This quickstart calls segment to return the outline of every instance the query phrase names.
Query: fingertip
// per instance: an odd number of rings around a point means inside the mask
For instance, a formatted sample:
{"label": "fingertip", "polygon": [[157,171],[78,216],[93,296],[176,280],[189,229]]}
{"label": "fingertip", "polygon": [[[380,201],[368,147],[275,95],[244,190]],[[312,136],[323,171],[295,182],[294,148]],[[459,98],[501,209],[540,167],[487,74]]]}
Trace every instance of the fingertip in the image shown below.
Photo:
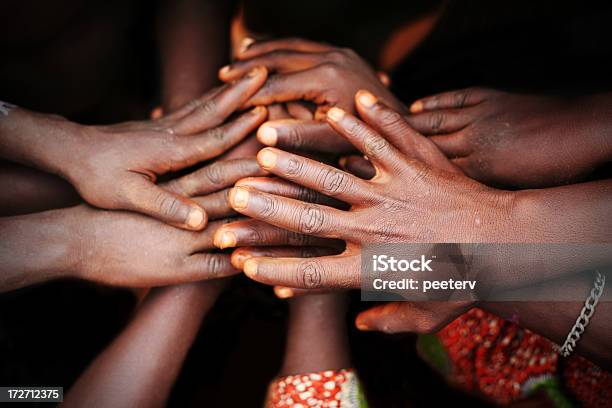
{"label": "fingertip", "polygon": [[246,260],[243,268],[244,272],[249,278],[253,279],[257,276],[258,272],[258,265],[256,260],[252,258]]}
{"label": "fingertip", "polygon": [[203,229],[207,224],[208,219],[206,212],[201,207],[195,207],[190,210],[185,223],[190,229],[199,231]]}
{"label": "fingertip", "polygon": [[345,115],[345,111],[342,109],[337,107],[333,107],[327,111],[327,118],[332,121],[335,122],[339,122]]}
{"label": "fingertip", "polygon": [[231,71],[232,68],[231,65],[227,65],[219,69],[218,74],[219,79],[223,80],[221,81],[229,80],[231,76],[229,75]]}
{"label": "fingertip", "polygon": [[257,160],[261,167],[267,170],[275,167],[277,159],[277,153],[271,148],[264,148],[258,152],[257,156]]}
{"label": "fingertip", "polygon": [[245,187],[235,187],[230,190],[228,200],[229,198],[229,202],[233,209],[238,210],[242,210],[246,208],[248,204],[249,196],[249,190]]}
{"label": "fingertip", "polygon": [[267,146],[276,146],[278,139],[278,134],[276,129],[268,123],[265,123],[261,126],[260,126],[257,132],[257,139],[263,144]]}
{"label": "fingertip", "polygon": [[344,170],[347,170],[347,166],[348,158],[346,157],[341,157],[338,161],[339,166]]}
{"label": "fingertip", "polygon": [[366,108],[370,108],[376,104],[378,100],[372,93],[366,90],[359,90],[356,94],[356,102],[360,105]]}
{"label": "fingertip", "polygon": [[282,286],[275,286],[274,288],[274,292],[277,297],[281,299],[286,299],[290,298],[294,296],[294,291],[290,288]]}
{"label": "fingertip", "polygon": [[250,37],[245,37],[241,42],[238,50],[238,54],[244,54],[249,48],[254,42],[255,44],[255,39],[254,39]]}
{"label": "fingertip", "polygon": [[237,240],[235,233],[226,229],[222,227],[216,231],[213,239],[213,243],[216,247],[220,249],[224,249],[236,246]]}
{"label": "fingertip", "polygon": [[423,112],[424,110],[424,105],[422,101],[420,100],[418,100],[411,104],[411,105],[409,109],[411,113],[415,113],[414,114]]}
{"label": "fingertip", "polygon": [[245,262],[252,257],[245,249],[241,248],[234,250],[232,254],[231,255],[230,261],[231,263],[236,269],[243,270]]}
{"label": "fingertip", "polygon": [[368,323],[367,320],[368,320],[366,316],[367,315],[367,311],[361,313],[356,317],[355,324],[356,328],[361,331],[371,331],[372,329]]}

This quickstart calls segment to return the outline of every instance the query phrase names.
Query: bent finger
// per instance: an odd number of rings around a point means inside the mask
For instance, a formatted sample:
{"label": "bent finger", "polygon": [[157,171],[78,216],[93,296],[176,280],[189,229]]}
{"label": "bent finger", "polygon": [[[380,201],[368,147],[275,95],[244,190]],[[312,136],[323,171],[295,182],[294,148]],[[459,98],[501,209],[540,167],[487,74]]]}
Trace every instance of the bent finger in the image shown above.
{"label": "bent finger", "polygon": [[311,120],[284,119],[280,120],[268,121],[259,127],[257,137],[260,142],[265,145],[290,150],[303,150],[336,153],[348,152],[354,150],[353,146],[345,139],[340,136],[325,122]]}
{"label": "bent finger", "polygon": [[336,241],[304,234],[294,232],[267,223],[259,220],[248,219],[232,222],[224,225],[217,230],[214,235],[214,243],[216,247],[222,249],[241,246],[332,246],[337,247],[341,245],[340,241]]}
{"label": "bent finger", "polygon": [[166,190],[154,184],[149,180],[139,175],[134,175],[134,177],[129,183],[129,188],[126,188],[123,197],[123,204],[122,209],[134,211],[148,215],[161,221],[184,229],[197,231],[203,229],[207,223],[207,215],[203,208],[191,200]]}
{"label": "bent finger", "polygon": [[243,60],[236,61],[229,65],[225,66],[219,70],[219,80],[226,82],[236,80],[258,66],[263,66],[267,68],[268,72],[286,73],[287,72],[298,71],[310,68],[320,63],[321,57],[315,54],[278,49],[258,56]]}
{"label": "bent finger", "polygon": [[244,262],[244,273],[250,278],[265,284],[306,289],[320,289],[324,288],[337,289],[360,288],[360,257],[356,255],[349,255],[342,254],[338,255],[301,259],[303,258],[250,258]]}
{"label": "bent finger", "polygon": [[312,247],[308,246],[298,247],[279,246],[263,247],[257,246],[259,247],[243,247],[235,249],[231,256],[231,261],[235,268],[242,270],[245,262],[248,259],[256,257],[279,257],[283,258],[288,257],[307,258],[339,254],[343,250],[329,247]]}
{"label": "bent finger", "polygon": [[195,100],[188,104],[189,112],[170,126],[171,133],[182,135],[187,135],[195,133],[218,126],[226,120],[231,114],[244,105],[255,92],[260,89],[265,82],[267,77],[267,70],[263,67],[258,67],[248,72],[250,73],[228,86],[222,87],[221,91]]}
{"label": "bent finger", "polygon": [[472,108],[467,108],[462,110],[439,110],[408,115],[405,119],[415,130],[425,135],[434,135],[447,134],[459,131],[470,125],[476,119],[476,111]]}
{"label": "bent finger", "polygon": [[267,53],[278,50],[287,50],[311,53],[331,51],[334,47],[330,45],[302,39],[298,38],[290,38],[259,41],[255,41],[249,38],[245,38],[242,43],[240,48],[237,54],[237,58],[241,60],[254,58]]}
{"label": "bent finger", "polygon": [[342,169],[355,175],[356,176],[366,180],[369,180],[375,176],[376,172],[375,168],[372,165],[365,157],[361,156],[352,155],[339,158],[339,164]]}
{"label": "bent finger", "polygon": [[485,100],[489,91],[482,88],[466,88],[468,89],[457,90],[430,96],[419,99],[412,103],[410,107],[410,112],[415,113],[425,112],[442,109],[461,109],[465,107],[477,105]]}
{"label": "bent finger", "polygon": [[290,198],[305,202],[321,204],[341,209],[348,209],[347,204],[328,196],[324,195],[313,190],[290,182],[281,178],[261,177],[249,177],[240,180],[234,185],[237,187],[250,187],[263,192]]}
{"label": "bent finger", "polygon": [[230,260],[230,256],[227,254],[205,253],[197,253],[188,257],[182,270],[186,279],[189,281],[194,281],[214,279],[235,275],[241,272],[232,266]]}
{"label": "bent finger", "polygon": [[260,192],[251,188],[235,187],[230,191],[229,202],[233,209],[240,213],[298,233],[315,235],[328,238],[345,238],[348,233],[349,220],[346,212],[329,207],[316,204],[302,202],[297,200]]}
{"label": "bent finger", "polygon": [[235,160],[217,161],[185,176],[170,181],[162,186],[170,191],[183,195],[191,197],[209,194],[230,186],[240,179],[253,176],[262,176],[267,173],[260,167],[255,159],[233,159]]}

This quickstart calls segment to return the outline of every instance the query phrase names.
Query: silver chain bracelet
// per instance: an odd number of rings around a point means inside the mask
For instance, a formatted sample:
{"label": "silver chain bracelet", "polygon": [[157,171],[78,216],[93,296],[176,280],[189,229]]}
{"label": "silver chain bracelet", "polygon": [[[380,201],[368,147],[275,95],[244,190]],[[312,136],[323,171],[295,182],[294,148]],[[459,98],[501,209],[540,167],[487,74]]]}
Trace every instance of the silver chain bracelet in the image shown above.
{"label": "silver chain bracelet", "polygon": [[603,292],[605,284],[605,276],[598,271],[597,271],[593,287],[578,318],[568,335],[562,347],[556,346],[556,351],[564,357],[568,357],[574,350],[578,341],[588,325]]}

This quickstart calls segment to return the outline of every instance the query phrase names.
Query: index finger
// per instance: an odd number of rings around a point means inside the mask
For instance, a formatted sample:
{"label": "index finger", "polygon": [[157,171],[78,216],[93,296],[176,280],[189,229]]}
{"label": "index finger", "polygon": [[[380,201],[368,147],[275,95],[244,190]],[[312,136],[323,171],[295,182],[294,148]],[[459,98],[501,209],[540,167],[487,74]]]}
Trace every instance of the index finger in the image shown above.
{"label": "index finger", "polygon": [[243,106],[262,86],[266,81],[267,75],[267,71],[265,67],[256,67],[250,71],[247,75],[228,86],[224,87],[221,91],[214,93],[208,94],[189,103],[189,112],[169,126],[169,132],[184,135],[192,134],[216,127],[222,123],[234,112]]}
{"label": "index finger", "polygon": [[334,47],[330,45],[302,39],[298,38],[291,38],[260,41],[255,41],[250,38],[245,38],[240,48],[237,53],[236,58],[240,60],[250,59],[276,50],[286,50],[306,52],[323,52],[332,50]]}

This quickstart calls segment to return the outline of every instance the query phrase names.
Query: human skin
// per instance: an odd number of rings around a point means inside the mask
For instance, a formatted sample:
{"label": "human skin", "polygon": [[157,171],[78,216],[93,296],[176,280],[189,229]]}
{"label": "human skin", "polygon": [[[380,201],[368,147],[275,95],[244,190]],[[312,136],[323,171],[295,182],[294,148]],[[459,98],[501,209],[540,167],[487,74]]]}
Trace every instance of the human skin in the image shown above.
{"label": "human skin", "polygon": [[[265,84],[250,100],[248,104],[267,105],[274,103],[305,100],[316,104],[315,119],[322,119],[329,108],[335,105],[354,113],[354,95],[357,90],[363,88],[369,89],[379,98],[398,110],[406,110],[401,102],[396,99],[373,69],[352,50],[299,39],[282,39],[277,40],[249,42],[247,47],[242,47],[237,56],[238,60],[219,70],[219,78],[224,81],[231,81],[241,77],[252,67],[260,65],[265,66],[273,73]],[[277,146],[285,149],[321,151],[335,153],[353,151],[353,147],[329,128],[325,121],[302,119],[283,119],[269,122],[258,130],[259,141],[268,146]],[[292,129],[292,134],[285,133],[286,129]],[[281,126],[288,123],[294,126]]]}
{"label": "human skin", "polygon": [[7,114],[0,116],[0,157],[56,174],[69,181],[88,203],[101,208],[130,210],[149,215],[172,225],[191,230],[200,230],[205,227],[207,220],[206,213],[194,201],[161,188],[154,183],[159,175],[184,168],[220,155],[241,141],[266,118],[266,109],[259,107],[226,124],[225,120],[245,102],[266,80],[266,68],[256,68],[250,74],[233,84],[212,91],[171,114],[156,120],[124,123],[110,126],[82,126],[57,116],[34,113],[20,108],[6,109]]}
{"label": "human skin", "polygon": [[346,322],[346,294],[338,293],[316,294],[289,299],[289,315],[287,340],[283,362],[279,375],[283,376],[323,371],[344,369],[352,367],[350,359]]}
{"label": "human skin", "polygon": [[467,175],[486,184],[519,188],[546,187],[571,183],[582,180],[600,166],[612,160],[612,93],[576,96],[556,96],[517,94],[482,88],[469,88],[423,98],[414,102],[406,119],[417,131],[428,136]]}
{"label": "human skin", "polygon": [[224,284],[223,280],[215,280],[154,289],[149,293],[136,311],[134,317],[128,325],[118,336],[90,365],[69,390],[62,405],[66,407],[165,407],[171,390],[189,350],[198,332],[202,319],[212,307]]}
{"label": "human skin", "polygon": [[[388,108],[372,100],[371,94],[360,93],[357,97],[357,105],[362,117],[375,129],[386,135],[390,145],[377,136],[375,132],[345,113],[330,119],[333,126],[370,158],[377,172],[374,180],[383,184],[398,178],[392,171],[402,166],[395,157],[402,151],[413,157],[404,163],[414,166],[419,160],[436,168],[423,167],[403,171],[402,191],[406,191],[406,184],[412,187],[410,204],[376,202],[377,196],[390,194],[371,189],[352,195],[365,181],[342,174],[337,170],[275,149],[272,161],[259,154],[259,163],[271,173],[353,204],[349,213],[362,208],[376,208],[379,212],[358,216],[338,215],[340,210],[301,202],[255,190],[263,183],[251,186],[248,179],[237,184],[246,188],[247,197],[236,197],[237,191],[230,195],[230,203],[239,212],[297,232],[344,239],[348,249],[341,255],[304,259],[285,257],[268,258],[248,248],[237,249],[239,260],[232,259],[239,268],[241,263],[247,275],[262,282],[296,288],[358,287],[360,265],[359,244],[375,242],[609,242],[608,232],[599,224],[609,210],[610,183],[590,183],[585,185],[518,193],[503,192],[502,199],[492,190],[466,178],[438,151],[430,140],[412,131],[399,114],[393,115]],[[375,308],[359,317],[356,324],[363,329],[381,329],[389,332],[406,331],[429,332],[437,330],[474,305],[472,301],[460,302],[393,303]],[[477,275],[482,282],[494,277],[503,283],[499,288],[544,281],[560,275],[573,273],[592,260],[580,258],[580,254],[574,254],[540,263],[538,268],[525,268],[518,259],[510,259],[506,268],[495,269],[496,265],[481,265],[485,273]],[[393,215],[401,219],[425,219],[430,224],[442,218],[444,227],[433,226],[428,234],[443,231],[447,236],[416,234],[406,231],[401,236],[398,229],[362,231],[373,223],[357,221],[368,219],[384,220],[386,213],[395,208],[399,210]],[[561,343],[576,318],[580,302],[566,303],[556,324],[543,327],[537,331]],[[465,215],[449,218],[440,207],[431,209],[432,203],[439,203],[480,215],[481,223],[471,223],[472,231],[462,231],[461,220]],[[413,181],[423,182],[445,164],[447,168],[445,177],[441,171],[433,184],[442,188],[430,188],[430,195],[422,194]],[[609,357],[597,349],[600,345],[595,335],[584,347],[586,354],[606,363]],[[503,220],[499,212],[501,206],[502,214],[514,214],[510,224],[496,226],[480,207],[489,208],[495,221]],[[582,197],[590,194],[599,195],[594,203],[576,211],[576,196]],[[588,296],[583,277],[578,283],[564,281],[565,286],[582,293],[572,297]],[[448,188],[448,183],[460,185],[460,177],[473,186],[458,193]],[[542,304],[525,302],[523,312],[543,313]],[[526,194],[510,201],[515,207],[510,210],[503,207],[505,194]],[[600,319],[592,330],[596,333],[609,329],[607,322]],[[502,311],[501,307],[489,302],[482,304],[494,311]],[[233,229],[229,223],[217,232],[217,236]],[[456,202],[456,195],[469,198],[467,202]],[[578,257],[578,263],[567,262],[571,257]],[[531,320],[528,325],[537,327],[538,320]],[[490,225],[493,235],[484,235]],[[411,177],[411,173],[418,175],[419,181]],[[427,200],[413,200],[422,195]],[[565,221],[555,214],[564,214]],[[410,213],[399,208],[411,208]],[[360,103],[365,94],[366,103]],[[577,231],[576,225],[585,227]],[[517,274],[507,273],[519,269]]]}
{"label": "human skin", "polygon": [[[85,204],[74,207],[21,216],[0,218],[0,230],[4,239],[0,243],[0,291],[6,291],[62,277],[73,277],[113,285],[136,287],[148,287],[195,281],[230,275],[239,272],[231,266],[229,255],[214,253],[213,236],[216,229],[226,221],[213,221],[202,232],[179,229],[140,214],[123,211],[107,211],[95,209]],[[228,187],[243,176],[264,174],[254,159],[235,159],[211,164],[195,172],[160,185],[165,190],[191,198],[207,211],[212,220],[236,215],[227,203]]]}
{"label": "human skin", "polygon": [[233,2],[220,2],[205,0],[181,0],[177,1],[160,1],[157,19],[157,26],[162,76],[162,107],[165,112],[172,112],[217,85],[217,68],[229,62],[229,40],[228,36]]}
{"label": "human skin", "polygon": [[[366,181],[334,168],[278,149],[265,148],[258,155],[259,164],[270,173],[353,205],[348,211],[265,193],[249,187],[249,180],[240,181],[230,194],[230,203],[237,212],[298,233],[345,240],[348,247],[342,255],[307,260],[254,258],[244,264],[245,273],[254,279],[266,283],[301,288],[336,288],[359,287],[360,248],[366,244],[399,242],[424,243],[486,243],[609,242],[611,238],[606,220],[611,208],[612,185],[606,181],[548,189],[513,192],[492,189],[464,176],[443,155],[430,140],[413,131],[397,112],[390,110],[368,93],[360,93],[357,97],[360,114],[374,129],[347,113],[337,109],[329,112],[328,122],[370,159],[377,172],[372,180]],[[596,267],[605,265],[610,259],[582,259],[578,253],[552,254],[546,268],[534,269],[522,263],[520,257],[491,264],[473,265],[471,269],[486,288],[501,290],[537,282],[574,272],[579,265]],[[408,226],[403,220],[414,220]],[[387,136],[386,140],[374,128]],[[229,229],[226,225],[222,232],[227,233]]]}

